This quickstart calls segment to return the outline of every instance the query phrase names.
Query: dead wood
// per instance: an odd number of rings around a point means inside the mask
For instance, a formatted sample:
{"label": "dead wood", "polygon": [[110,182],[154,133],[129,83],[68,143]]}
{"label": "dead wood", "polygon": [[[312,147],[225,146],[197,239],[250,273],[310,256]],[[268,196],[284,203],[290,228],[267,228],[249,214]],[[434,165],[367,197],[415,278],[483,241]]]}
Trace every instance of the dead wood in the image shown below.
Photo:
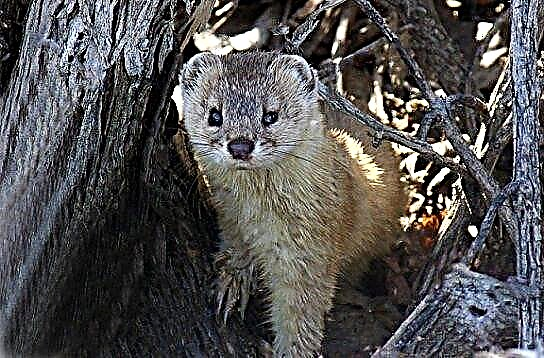
{"label": "dead wood", "polygon": [[[256,356],[257,337],[237,322],[227,329],[217,324],[208,303],[213,230],[211,215],[202,205],[194,186],[195,178],[179,167],[177,155],[164,136],[170,105],[169,99],[180,65],[179,46],[203,20],[196,15],[191,27],[183,28],[189,19],[181,4],[174,2],[130,2],[110,4],[65,3],[31,2],[26,19],[16,67],[1,67],[3,84],[8,71],[11,79],[0,95],[0,317],[1,355],[132,356],[224,356],[236,353]],[[193,9],[195,14],[206,14],[205,3]]]}
{"label": "dead wood", "polygon": [[517,279],[535,292],[534,296],[522,298],[519,303],[519,340],[521,348],[536,348],[544,339],[544,310],[542,301],[544,286],[544,252],[542,246],[542,228],[541,185],[539,171],[540,167],[538,150],[539,146],[539,110],[542,91],[542,79],[536,76],[540,44],[544,28],[542,24],[544,2],[538,0],[532,1],[513,0],[512,5],[511,38],[510,54],[512,67],[513,89],[513,114],[512,119],[514,135],[514,167],[513,180],[520,185],[512,194],[512,204],[518,209],[514,218],[519,234],[515,237],[517,264]]}
{"label": "dead wood", "polygon": [[456,265],[451,272],[446,275],[441,285],[432,289],[429,295],[421,301],[386,344],[372,356],[375,357],[389,357],[403,354],[414,357],[442,355],[450,357],[472,357],[474,352],[480,350],[488,350],[498,344],[505,346],[511,345],[516,340],[512,333],[515,328],[517,311],[515,291],[507,284],[491,277],[470,271],[463,265]]}

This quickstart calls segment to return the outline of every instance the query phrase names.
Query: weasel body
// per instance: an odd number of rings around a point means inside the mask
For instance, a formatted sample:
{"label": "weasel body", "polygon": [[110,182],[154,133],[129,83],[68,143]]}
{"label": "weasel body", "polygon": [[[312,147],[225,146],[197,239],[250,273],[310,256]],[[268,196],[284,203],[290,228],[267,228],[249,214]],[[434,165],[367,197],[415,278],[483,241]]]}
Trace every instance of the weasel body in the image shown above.
{"label": "weasel body", "polygon": [[270,318],[275,335],[274,354],[278,357],[310,357],[319,352],[324,330],[324,314],[331,309],[339,272],[353,261],[364,265],[387,252],[399,229],[398,218],[402,207],[405,203],[396,168],[381,168],[363,150],[361,144],[342,131],[327,129],[319,106],[315,75],[305,60],[297,56],[257,52],[235,55],[217,56],[207,53],[196,55],[184,67],[181,78],[181,87],[183,103],[182,118],[197,161],[210,191],[223,237],[218,260],[221,264],[218,282],[218,307],[224,306],[226,316],[238,301],[243,314],[248,297],[255,285],[257,272],[261,272],[270,293]]}

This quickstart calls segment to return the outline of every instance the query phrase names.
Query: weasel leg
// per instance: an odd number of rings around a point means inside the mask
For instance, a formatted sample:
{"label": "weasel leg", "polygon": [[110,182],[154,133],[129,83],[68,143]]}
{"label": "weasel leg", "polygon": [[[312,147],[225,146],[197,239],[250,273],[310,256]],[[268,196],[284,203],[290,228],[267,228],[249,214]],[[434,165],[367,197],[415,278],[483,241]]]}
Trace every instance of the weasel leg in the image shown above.
{"label": "weasel leg", "polygon": [[216,310],[217,316],[220,317],[223,310],[223,323],[226,323],[233,309],[239,304],[238,309],[243,320],[245,312],[250,295],[254,293],[257,287],[258,279],[256,262],[247,251],[242,251],[231,248],[227,248],[218,253],[215,258],[215,264],[218,274],[214,287],[216,298]]}
{"label": "weasel leg", "polygon": [[[274,343],[274,356],[280,358],[313,357],[320,352],[324,329],[324,314],[332,308],[332,301],[335,291],[335,276],[328,272],[322,262],[317,267],[307,268],[309,263],[302,260],[291,264],[277,265],[274,270],[275,275],[269,278],[271,294],[271,320],[276,337]],[[319,273],[309,276],[308,272]]]}

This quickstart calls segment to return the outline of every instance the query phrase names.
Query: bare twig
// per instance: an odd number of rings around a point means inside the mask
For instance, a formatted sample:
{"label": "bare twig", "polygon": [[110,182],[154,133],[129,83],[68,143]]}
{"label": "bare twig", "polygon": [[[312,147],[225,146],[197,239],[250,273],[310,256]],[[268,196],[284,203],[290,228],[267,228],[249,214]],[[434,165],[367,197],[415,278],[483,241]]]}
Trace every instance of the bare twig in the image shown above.
{"label": "bare twig", "polygon": [[[462,160],[466,165],[467,169],[483,190],[485,195],[490,199],[498,195],[500,189],[498,184],[494,178],[487,174],[487,172],[481,161],[477,158],[473,151],[468,147],[462,138],[462,135],[458,127],[453,123],[454,113],[453,104],[456,97],[449,97],[446,101],[446,109],[448,116],[443,120],[441,124],[445,131],[446,135],[452,146],[460,156]],[[517,237],[517,230],[516,225],[511,207],[505,204],[500,210],[500,216],[511,238],[514,239]]]}
{"label": "bare twig", "polygon": [[[339,68],[342,69],[346,66],[353,63],[357,63],[357,58],[365,58],[369,57],[375,53],[379,48],[384,47],[387,43],[388,45],[388,41],[385,37],[381,37],[367,45],[344,57],[342,59],[339,64]],[[409,24],[404,26],[399,29],[399,33],[403,33],[410,30],[414,30],[414,25]]]}
{"label": "bare twig", "polygon": [[476,238],[472,244],[467,255],[463,259],[464,264],[470,267],[470,266],[477,256],[483,249],[486,240],[492,227],[494,220],[499,209],[510,195],[518,188],[520,183],[517,181],[512,181],[504,187],[498,195],[494,198],[489,207]]}
{"label": "bare twig", "polygon": [[346,56],[342,58],[339,64],[340,71],[347,66],[353,63],[357,63],[357,59],[362,58],[364,59],[369,57],[376,52],[379,48],[384,46],[387,44],[387,40],[383,36],[373,42]]}
{"label": "bare twig", "polygon": [[513,94],[512,86],[511,65],[509,57],[507,58],[505,66],[499,77],[491,95],[488,104],[489,112],[492,119],[486,138],[491,139],[496,134],[499,128],[503,126],[507,119],[511,115],[512,109],[512,92]]}
{"label": "bare twig", "polygon": [[486,135],[489,147],[483,158],[484,167],[491,173],[494,169],[496,162],[506,146],[512,141],[513,135],[511,118],[512,114],[512,85],[510,61],[508,59],[506,64],[498,79],[497,83],[491,95],[488,105],[491,120],[488,126]]}
{"label": "bare twig", "polygon": [[390,42],[391,42],[407,65],[418,86],[422,91],[425,98],[432,104],[437,98],[418,64],[408,52],[405,47],[403,47],[398,36],[389,28],[384,19],[372,5],[366,0],[354,0],[355,3],[362,8],[367,15],[380,29]]}
{"label": "bare twig", "polygon": [[513,133],[512,122],[508,122],[502,127],[497,131],[495,135],[489,143],[489,147],[483,159],[484,166],[489,172],[493,171],[497,161],[507,145],[512,141],[513,137]]}
{"label": "bare twig", "polygon": [[[495,21],[492,28],[489,30],[484,39],[482,39],[474,54],[473,59],[467,74],[467,78],[472,78],[475,70],[478,66],[483,54],[486,50],[489,45],[489,43],[493,36],[501,31],[508,23],[510,19],[510,11],[504,11]],[[471,93],[472,86],[470,85],[470,81],[467,80],[465,86],[465,93]]]}
{"label": "bare twig", "polygon": [[421,154],[425,159],[436,162],[438,165],[450,168],[453,171],[463,176],[468,175],[466,168],[458,163],[449,158],[442,156],[433,149],[431,145],[424,141],[412,137],[400,131],[391,128],[381,123],[369,115],[364,113],[357,108],[348,100],[337,93],[332,91],[325,85],[320,82],[319,87],[320,96],[325,99],[335,109],[351,116],[355,119],[367,126],[371,130],[371,134],[376,138],[388,140],[405,146]]}
{"label": "bare twig", "polygon": [[327,10],[337,6],[345,2],[347,0],[327,0],[319,5],[308,17],[305,22],[300,25],[293,33],[290,39],[289,38],[286,42],[287,51],[291,53],[298,53],[300,45],[304,42],[309,35],[313,32],[319,23],[319,15],[323,12]]}

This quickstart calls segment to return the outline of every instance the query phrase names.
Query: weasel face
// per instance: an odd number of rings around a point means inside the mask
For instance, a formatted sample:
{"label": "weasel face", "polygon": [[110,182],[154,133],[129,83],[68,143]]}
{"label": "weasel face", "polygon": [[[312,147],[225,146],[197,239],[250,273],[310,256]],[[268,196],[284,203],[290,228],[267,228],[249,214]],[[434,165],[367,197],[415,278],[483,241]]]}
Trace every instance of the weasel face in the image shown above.
{"label": "weasel face", "polygon": [[205,166],[217,166],[225,168],[243,170],[281,165],[286,160],[296,158],[304,160],[304,155],[318,144],[319,139],[323,137],[324,128],[321,122],[317,100],[316,81],[313,72],[305,60],[297,56],[283,55],[257,52],[253,53],[230,55],[222,57],[207,53],[196,55],[185,65],[180,79],[183,99],[183,120],[196,157]]}

